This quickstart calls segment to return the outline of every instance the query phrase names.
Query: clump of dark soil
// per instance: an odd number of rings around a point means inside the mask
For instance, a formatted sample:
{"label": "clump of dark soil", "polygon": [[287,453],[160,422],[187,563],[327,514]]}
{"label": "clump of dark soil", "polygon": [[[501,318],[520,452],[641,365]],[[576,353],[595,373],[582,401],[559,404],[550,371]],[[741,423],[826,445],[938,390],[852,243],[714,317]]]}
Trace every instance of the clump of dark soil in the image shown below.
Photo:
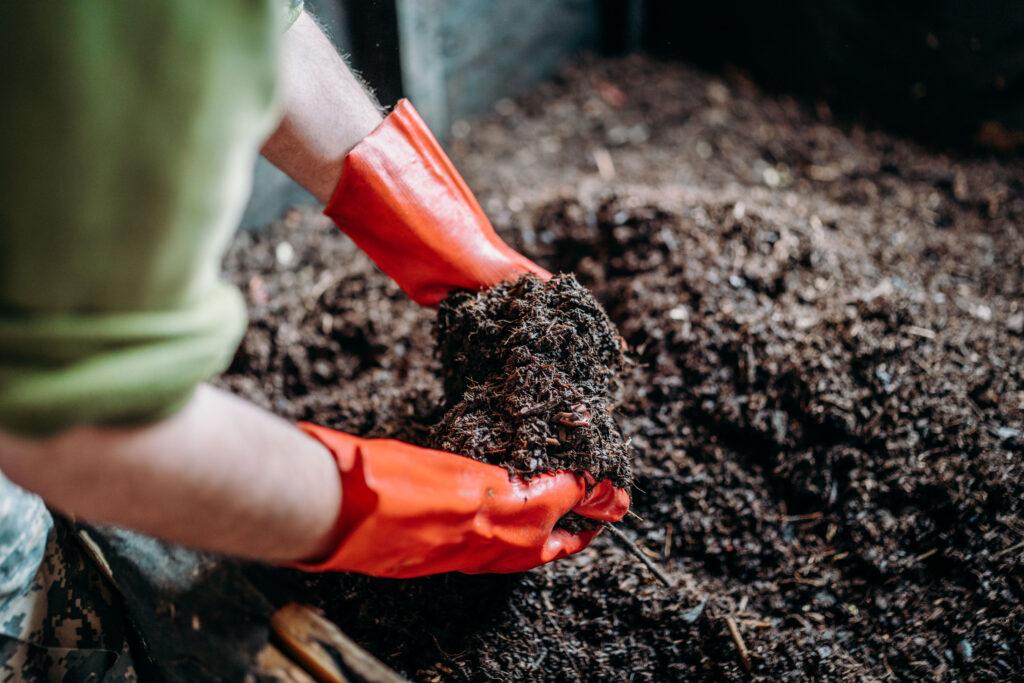
{"label": "clump of dark soil", "polygon": [[[826,105],[764,95],[742,76],[712,77],[683,66],[631,58],[582,63],[452,140],[450,153],[505,238],[549,270],[574,272],[601,304],[629,346],[616,418],[633,456],[634,512],[621,526],[677,580],[675,590],[658,584],[604,534],[578,555],[518,577],[452,575],[413,581],[387,581],[355,576],[307,577],[302,600],[319,602],[347,633],[383,660],[416,680],[748,680],[745,665],[764,680],[1015,680],[1024,675],[1024,172],[1020,165],[929,151],[895,136],[834,123]],[[340,234],[313,212],[294,215],[262,236],[239,236],[227,266],[249,295],[252,326],[224,385],[282,414],[369,436],[392,436],[427,445],[445,402],[432,331],[435,312],[416,307]],[[744,663],[736,635],[750,653]]]}
{"label": "clump of dark soil", "polygon": [[630,484],[632,460],[611,414],[623,362],[620,337],[600,305],[571,275],[558,275],[546,283],[529,274],[514,283],[504,283],[480,293],[458,292],[448,297],[438,310],[437,333],[445,390],[446,412],[430,433],[432,446],[508,468],[511,475],[528,477],[535,473],[565,470],[590,473],[596,480],[610,479],[621,488]]}

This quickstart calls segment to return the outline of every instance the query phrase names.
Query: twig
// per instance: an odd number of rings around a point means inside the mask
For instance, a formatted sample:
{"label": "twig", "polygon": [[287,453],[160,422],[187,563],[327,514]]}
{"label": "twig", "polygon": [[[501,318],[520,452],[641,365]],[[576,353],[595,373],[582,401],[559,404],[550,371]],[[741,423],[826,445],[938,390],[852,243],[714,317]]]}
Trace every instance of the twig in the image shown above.
{"label": "twig", "polygon": [[907,333],[927,339],[932,340],[936,339],[936,334],[933,330],[926,328],[915,326],[908,326],[904,328]]}
{"label": "twig", "polygon": [[916,564],[925,560],[939,552],[937,548],[933,548],[920,554],[903,560],[903,565],[907,567],[911,567]]}
{"label": "twig", "polygon": [[916,556],[911,559],[911,564],[915,564],[929,558],[930,557],[938,552],[938,548],[933,548]]}
{"label": "twig", "polygon": [[747,619],[743,621],[744,625],[749,627],[754,628],[766,629],[773,628],[773,624],[771,622],[761,619]]}
{"label": "twig", "polygon": [[737,649],[739,658],[744,669],[747,673],[751,673],[752,668],[749,651],[741,634],[734,618],[727,615],[725,619],[730,635]]}
{"label": "twig", "polygon": [[794,578],[790,580],[784,580],[783,582],[791,581],[793,583],[815,587],[823,587],[829,584],[824,578],[808,579],[797,576],[794,576]]}
{"label": "twig", "polygon": [[789,522],[816,521],[822,518],[824,514],[822,511],[814,511],[814,512],[799,514],[781,516],[779,521]]}
{"label": "twig", "polygon": [[622,531],[611,524],[606,522],[604,525],[621,543],[623,547],[637,558],[650,570],[652,574],[666,586],[670,588],[674,588],[675,584],[674,580],[666,574],[664,570],[643,553],[633,540],[632,540]]}
{"label": "twig", "polygon": [[1009,547],[1003,549],[997,552],[992,557],[997,558],[1014,551],[1020,549],[1024,548],[1024,541],[1016,544]]}
{"label": "twig", "polygon": [[640,521],[645,521],[644,518],[637,514],[631,510],[628,510],[627,513],[630,516]]}

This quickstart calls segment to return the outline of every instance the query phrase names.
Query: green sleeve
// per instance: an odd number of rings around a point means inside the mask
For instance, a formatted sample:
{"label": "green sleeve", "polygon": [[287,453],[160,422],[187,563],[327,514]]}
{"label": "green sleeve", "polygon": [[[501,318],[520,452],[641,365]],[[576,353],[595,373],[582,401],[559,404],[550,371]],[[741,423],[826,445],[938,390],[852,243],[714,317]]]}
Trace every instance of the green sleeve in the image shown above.
{"label": "green sleeve", "polygon": [[[220,260],[250,190],[252,165],[260,143],[273,126],[277,46],[282,29],[281,0],[110,2],[5,3],[0,13],[0,63],[5,64],[6,96],[0,111],[0,174],[4,189],[0,210],[0,429],[40,435],[78,424],[122,424],[150,420],[168,414],[185,402],[198,383],[227,367],[246,324],[244,304],[239,292],[219,279]],[[285,19],[294,21],[302,4],[289,1]]]}

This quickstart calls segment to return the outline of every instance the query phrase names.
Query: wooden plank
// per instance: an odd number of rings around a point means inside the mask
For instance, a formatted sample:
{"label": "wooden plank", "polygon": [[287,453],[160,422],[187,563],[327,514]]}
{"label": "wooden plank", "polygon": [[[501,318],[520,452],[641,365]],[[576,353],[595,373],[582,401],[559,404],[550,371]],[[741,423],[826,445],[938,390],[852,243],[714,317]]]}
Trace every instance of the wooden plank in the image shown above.
{"label": "wooden plank", "polygon": [[274,645],[268,643],[258,654],[253,673],[268,678],[285,683],[317,683],[315,679],[301,667],[290,659]]}
{"label": "wooden plank", "polygon": [[406,683],[405,679],[371,655],[349,638],[334,624],[325,618],[319,610],[309,606],[291,603],[278,610],[271,619],[273,631],[288,653],[305,667],[317,680],[327,683],[344,683],[359,681],[370,683]]}

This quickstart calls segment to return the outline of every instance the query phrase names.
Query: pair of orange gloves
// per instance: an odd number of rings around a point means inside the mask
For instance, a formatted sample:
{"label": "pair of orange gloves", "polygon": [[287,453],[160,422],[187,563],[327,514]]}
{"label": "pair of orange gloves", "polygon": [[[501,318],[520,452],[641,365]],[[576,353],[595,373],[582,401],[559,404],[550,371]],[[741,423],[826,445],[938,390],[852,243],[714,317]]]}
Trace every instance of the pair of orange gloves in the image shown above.
{"label": "pair of orange gloves", "polygon": [[[586,473],[560,472],[534,476],[528,480],[510,478],[505,469],[446,452],[422,448],[392,440],[365,439],[310,424],[299,426],[326,446],[335,456],[342,480],[342,504],[336,528],[337,548],[321,561],[298,565],[310,571],[345,571],[400,578],[454,571],[471,573],[523,571],[584,549],[598,531],[571,532],[554,527],[569,511],[597,521],[619,521],[629,508],[629,496],[608,481],[596,482]],[[348,154],[339,182],[325,213],[420,305],[437,306],[453,289],[479,290],[530,272],[547,279],[551,275],[499,239],[471,192],[409,102],[403,99],[382,124]]]}

